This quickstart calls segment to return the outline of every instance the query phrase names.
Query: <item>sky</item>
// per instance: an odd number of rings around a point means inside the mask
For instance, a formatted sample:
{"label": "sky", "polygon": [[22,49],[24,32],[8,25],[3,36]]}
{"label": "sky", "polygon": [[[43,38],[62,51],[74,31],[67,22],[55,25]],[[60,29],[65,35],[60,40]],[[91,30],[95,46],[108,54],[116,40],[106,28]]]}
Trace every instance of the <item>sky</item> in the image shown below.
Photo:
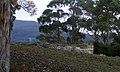
{"label": "sky", "polygon": [[37,15],[31,16],[30,15],[30,14],[25,11],[21,8],[19,11],[17,10],[15,15],[17,20],[21,20],[32,21],[37,21],[37,18],[39,18],[44,10],[47,8],[47,4],[48,4],[53,0],[30,0],[35,2],[33,3],[35,3],[38,10],[37,13]]}

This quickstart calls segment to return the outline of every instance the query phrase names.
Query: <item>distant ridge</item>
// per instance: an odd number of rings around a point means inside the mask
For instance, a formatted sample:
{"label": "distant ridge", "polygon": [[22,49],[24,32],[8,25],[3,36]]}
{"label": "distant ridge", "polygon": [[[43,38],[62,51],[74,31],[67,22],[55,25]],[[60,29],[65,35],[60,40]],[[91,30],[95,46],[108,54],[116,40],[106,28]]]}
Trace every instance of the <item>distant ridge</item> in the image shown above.
{"label": "distant ridge", "polygon": [[[36,39],[36,35],[37,36],[41,34],[39,31],[39,28],[40,24],[35,21],[27,21],[19,20],[15,20],[14,22],[13,29],[11,33],[11,41],[14,42],[36,42],[40,41]],[[86,38],[83,40],[86,41],[92,40],[92,37],[90,35],[86,34]],[[67,36],[65,33],[61,34],[65,37]]]}
{"label": "distant ridge", "polygon": [[11,33],[11,41],[14,42],[26,42],[30,40],[28,39],[32,39],[34,41],[32,42],[37,41],[39,41],[35,39],[37,35],[38,36],[40,34],[39,29],[40,24],[34,21],[27,21],[19,20],[15,20],[14,22],[13,29]]}

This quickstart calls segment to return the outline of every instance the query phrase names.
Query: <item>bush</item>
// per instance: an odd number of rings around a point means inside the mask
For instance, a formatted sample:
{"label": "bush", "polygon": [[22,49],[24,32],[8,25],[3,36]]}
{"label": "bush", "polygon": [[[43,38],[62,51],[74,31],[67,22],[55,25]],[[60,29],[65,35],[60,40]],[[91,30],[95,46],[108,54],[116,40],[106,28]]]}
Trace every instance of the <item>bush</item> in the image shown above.
{"label": "bush", "polygon": [[120,45],[118,44],[111,44],[113,45],[107,44],[107,45],[102,43],[96,42],[94,42],[94,54],[103,54],[109,56],[120,56]]}
{"label": "bush", "polygon": [[60,50],[53,48],[42,48],[38,46],[34,45],[32,46],[24,45],[20,44],[22,45],[11,45],[10,51],[11,53],[11,57],[10,62],[11,72],[120,72],[120,57],[114,57],[100,56],[92,54],[82,53],[80,53],[72,51],[72,52]]}
{"label": "bush", "polygon": [[40,45],[44,48],[50,48],[51,46],[51,44],[47,42],[44,43]]}
{"label": "bush", "polygon": [[115,45],[111,45],[108,50],[108,56],[120,56],[120,45],[118,44],[113,44]]}
{"label": "bush", "polygon": [[107,49],[108,47],[107,46],[103,44],[98,42],[94,42],[94,54],[102,54],[106,55],[107,53]]}

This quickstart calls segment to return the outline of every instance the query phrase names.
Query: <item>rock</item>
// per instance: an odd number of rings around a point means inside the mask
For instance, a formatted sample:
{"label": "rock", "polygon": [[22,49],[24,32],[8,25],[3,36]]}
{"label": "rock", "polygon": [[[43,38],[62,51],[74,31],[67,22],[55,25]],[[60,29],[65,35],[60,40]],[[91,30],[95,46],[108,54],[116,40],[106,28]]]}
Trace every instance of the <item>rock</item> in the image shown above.
{"label": "rock", "polygon": [[66,46],[61,49],[71,51],[74,49],[70,46]]}
{"label": "rock", "polygon": [[56,49],[61,49],[62,47],[61,46],[57,46]]}
{"label": "rock", "polygon": [[106,56],[104,54],[100,54],[100,56]]}
{"label": "rock", "polygon": [[80,47],[75,47],[75,49],[74,50],[78,52],[80,52]]}

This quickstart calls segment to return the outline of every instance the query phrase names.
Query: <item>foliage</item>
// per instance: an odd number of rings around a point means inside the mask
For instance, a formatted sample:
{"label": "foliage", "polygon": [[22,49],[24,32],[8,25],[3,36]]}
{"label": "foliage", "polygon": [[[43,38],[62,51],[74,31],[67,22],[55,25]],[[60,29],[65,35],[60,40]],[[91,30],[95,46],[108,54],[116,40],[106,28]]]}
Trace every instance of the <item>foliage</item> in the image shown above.
{"label": "foliage", "polygon": [[[36,37],[36,38],[42,42],[57,43],[58,43],[57,36],[58,35],[52,35],[54,34],[48,35],[44,35],[42,34]],[[61,43],[64,39],[64,37],[62,36],[60,36],[60,41]]]}
{"label": "foliage", "polygon": [[120,45],[115,43],[107,45],[102,43],[100,43],[96,42],[98,43],[94,42],[94,54],[102,54],[110,56],[120,56],[120,52],[119,54],[120,50]]}
{"label": "foliage", "polygon": [[15,3],[17,2],[13,1],[10,1],[12,2],[11,7],[11,18],[10,22],[11,26],[11,31],[12,29],[14,20],[16,19],[15,15],[15,11],[20,9],[22,7],[19,5]]}
{"label": "foliage", "polygon": [[29,45],[31,46],[25,45],[20,44],[22,45],[17,44],[19,45],[11,45],[11,71],[13,72],[17,72],[14,70],[21,70],[24,66],[28,66],[27,69],[30,72],[40,72],[38,71],[42,72],[44,71],[48,72],[52,71],[50,72],[68,72],[66,71],[71,72],[119,72],[120,70],[120,57],[111,57],[95,55],[81,53],[65,51],[61,50],[46,48],[41,48],[35,45]]}
{"label": "foliage", "polygon": [[[1,0],[0,3],[0,61],[1,59],[0,66],[0,72],[9,72],[10,64],[9,66],[10,59],[9,61],[10,57],[10,52],[9,54],[10,50],[10,36],[12,28],[13,22],[15,20],[15,16],[13,15],[15,12],[15,10],[20,9],[20,7],[17,3],[17,0]],[[35,15],[33,14],[37,11],[34,9],[33,9],[35,6],[33,2],[32,1],[28,1],[24,0],[23,1],[26,3],[28,4],[24,4],[27,6],[22,6],[21,4],[21,7],[27,7],[24,9],[27,9],[27,12],[31,13],[31,15]],[[19,0],[21,1],[22,1],[22,0]]]}
{"label": "foliage", "polygon": [[94,42],[94,54],[102,54],[107,55],[107,51],[110,46],[106,45],[102,43],[96,42]]}
{"label": "foliage", "polygon": [[38,21],[41,25],[39,28],[39,31],[44,33],[46,36],[46,38],[50,38],[49,41],[51,38],[56,42],[60,42],[64,39],[60,38],[62,37],[61,34],[61,30],[62,24],[60,20],[60,19],[64,17],[65,13],[64,14],[63,10],[59,9],[54,10],[52,9],[47,9],[43,12],[42,16],[41,16],[37,19]]}
{"label": "foliage", "polygon": [[[81,15],[83,14],[81,9],[82,8],[78,7],[77,3],[73,0],[70,1],[66,0],[60,0],[62,1],[56,0],[54,0],[50,2],[47,6],[48,7],[51,9],[46,9],[43,13],[43,15],[38,18],[38,22],[45,25],[46,23],[50,25],[48,26],[52,25],[51,27],[53,30],[52,26],[53,27],[58,29],[58,38],[60,34],[59,29],[60,27],[61,29],[61,30],[66,32],[68,35],[68,36],[71,40],[70,44],[71,43],[78,43],[79,39],[84,39],[85,37],[84,33],[82,33],[79,31],[82,27],[83,19],[82,21]],[[65,13],[67,12],[64,12],[62,8],[64,7],[69,7],[68,10],[70,12]],[[67,21],[64,20],[64,21],[59,20],[62,18],[65,18]],[[54,31],[56,30],[55,28]],[[58,40],[59,42],[59,37]],[[49,28],[48,30],[50,30]]]}
{"label": "foliage", "polygon": [[[88,1],[88,0],[82,5],[84,6],[82,6],[85,11],[86,11],[85,15],[91,17],[88,20],[87,19],[85,24],[89,26],[84,27],[89,31],[91,31],[95,37],[94,48],[94,53],[97,54],[103,54],[113,56],[119,56],[119,40],[120,42],[119,35],[119,29],[120,31],[119,26],[120,23],[119,20],[120,22],[119,18],[115,17],[120,14],[120,10],[119,10],[120,5],[118,5],[120,2],[119,0],[98,0],[91,2],[93,0]],[[99,40],[102,39],[103,43],[100,43]],[[112,42],[109,40],[113,40]]]}
{"label": "foliage", "polygon": [[[88,30],[92,32],[95,36],[96,39],[98,36],[98,39],[102,38],[104,43],[109,43],[109,39],[111,38],[111,34],[118,29],[119,31],[118,26],[119,23],[117,22],[118,20],[116,17],[117,14],[118,16],[119,12],[119,5],[115,5],[117,4],[114,2],[119,2],[118,0],[114,1],[115,0],[100,0],[98,1],[92,1],[94,2],[86,1],[86,2],[83,6],[83,8],[87,11],[86,15],[90,17],[91,17],[88,21],[91,23],[89,27],[87,28],[86,26],[87,30]],[[89,29],[90,28],[92,29]]]}
{"label": "foliage", "polygon": [[15,12],[16,10],[20,10],[22,8],[29,13],[30,13],[31,16],[36,14],[37,9],[36,6],[33,1],[19,0],[10,0],[11,4],[10,3],[11,7],[11,21],[10,19],[11,27],[12,30],[13,22],[16,18],[15,16]]}
{"label": "foliage", "polygon": [[21,7],[22,8],[27,12],[30,13],[30,16],[35,15],[36,15],[37,8],[36,7],[36,6],[33,1],[28,1],[30,0],[26,1],[28,0],[18,0],[18,3]]}
{"label": "foliage", "polygon": [[114,44],[110,46],[109,45],[108,51],[108,55],[111,56],[120,56],[120,52],[119,54],[120,50],[120,45],[118,44]]}
{"label": "foliage", "polygon": [[[67,38],[70,38],[71,43],[79,43],[76,41],[83,38],[86,36],[81,36],[82,34],[81,34],[80,29],[82,28],[83,30],[87,30],[88,33],[92,33],[95,37],[94,41],[96,42],[100,42],[98,41],[102,40],[104,44],[109,45],[111,43],[110,40],[111,39],[113,39],[113,44],[114,42],[119,44],[120,27],[120,22],[119,18],[115,17],[120,14],[120,3],[119,5],[120,1],[118,0],[94,0],[96,1],[92,0],[60,0],[62,1],[56,0],[54,0],[52,1],[48,4],[48,7],[57,9],[60,8],[65,7],[69,7],[68,10],[69,10],[68,15],[69,13],[67,20],[68,21],[63,22],[62,28],[67,34],[68,32],[69,37]],[[80,37],[81,35],[80,39],[79,37],[79,35]],[[76,34],[80,34],[78,35]],[[113,35],[114,34],[116,35]]]}

